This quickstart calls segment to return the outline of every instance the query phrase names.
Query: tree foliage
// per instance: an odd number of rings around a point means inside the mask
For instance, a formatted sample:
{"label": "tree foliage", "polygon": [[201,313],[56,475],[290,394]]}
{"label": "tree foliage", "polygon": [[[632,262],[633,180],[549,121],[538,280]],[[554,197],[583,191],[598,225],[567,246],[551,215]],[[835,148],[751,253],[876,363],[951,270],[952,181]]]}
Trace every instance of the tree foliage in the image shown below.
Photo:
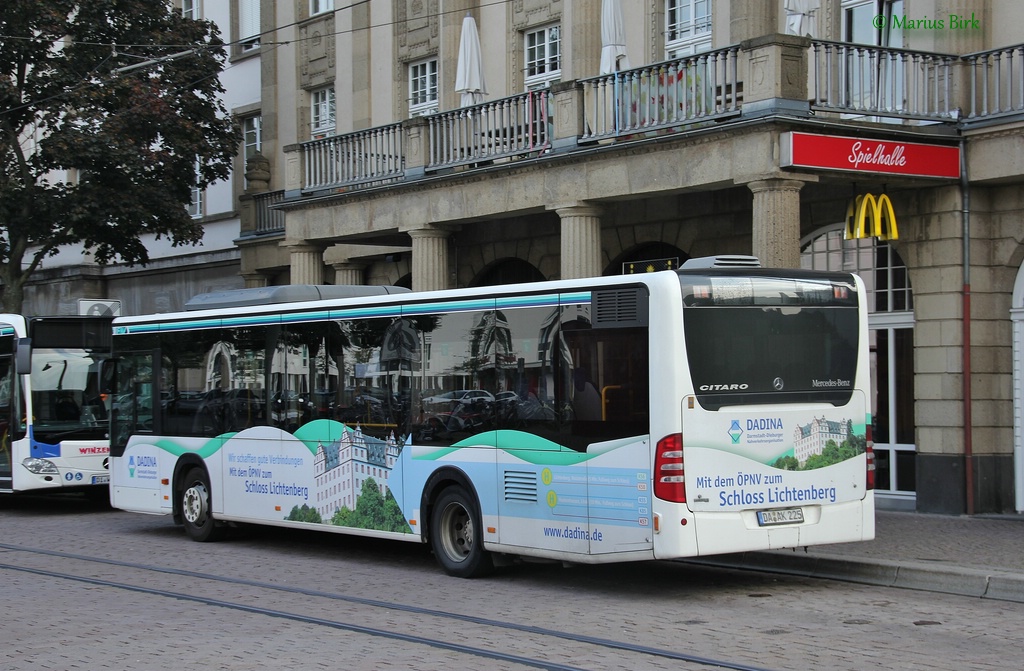
{"label": "tree foliage", "polygon": [[363,483],[354,511],[344,507],[337,509],[331,521],[333,525],[406,533],[410,533],[410,528],[391,492],[387,491],[386,496],[382,495],[376,482],[373,478],[367,478]]}
{"label": "tree foliage", "polygon": [[[56,254],[61,246],[80,243],[101,263],[145,264],[150,258],[140,236],[168,237],[174,245],[197,244],[203,236],[202,226],[186,213],[199,165],[199,188],[226,177],[239,145],[239,133],[218,97],[223,91],[218,78],[225,61],[225,48],[213,23],[187,19],[160,0],[4,0],[0,5],[0,282],[4,284],[3,305],[8,311],[20,311],[24,284],[46,257]],[[165,60],[156,60],[184,52],[188,55]],[[122,73],[117,69],[147,64]]]}
{"label": "tree foliage", "polygon": [[323,522],[322,517],[316,509],[308,506],[306,503],[300,507],[296,505],[284,519],[290,521],[306,522],[319,524]]}

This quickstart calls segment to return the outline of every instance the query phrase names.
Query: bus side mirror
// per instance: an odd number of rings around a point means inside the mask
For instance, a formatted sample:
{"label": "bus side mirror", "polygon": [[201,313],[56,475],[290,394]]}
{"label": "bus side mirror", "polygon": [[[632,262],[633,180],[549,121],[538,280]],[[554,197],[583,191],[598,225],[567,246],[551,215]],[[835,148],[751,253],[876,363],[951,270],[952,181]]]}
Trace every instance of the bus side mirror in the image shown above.
{"label": "bus side mirror", "polygon": [[32,347],[30,338],[22,338],[17,341],[17,346],[15,360],[15,369],[18,374],[23,375],[29,375],[31,372],[31,353]]}

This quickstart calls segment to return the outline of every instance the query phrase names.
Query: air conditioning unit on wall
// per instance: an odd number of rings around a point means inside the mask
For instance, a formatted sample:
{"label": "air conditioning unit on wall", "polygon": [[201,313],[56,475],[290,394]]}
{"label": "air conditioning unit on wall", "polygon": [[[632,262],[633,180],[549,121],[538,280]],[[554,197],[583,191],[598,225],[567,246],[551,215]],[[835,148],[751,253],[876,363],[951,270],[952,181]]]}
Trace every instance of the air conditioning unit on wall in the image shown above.
{"label": "air conditioning unit on wall", "polygon": [[108,316],[113,317],[120,316],[121,312],[121,302],[118,300],[101,300],[79,299],[78,304],[78,311],[79,315],[94,316]]}

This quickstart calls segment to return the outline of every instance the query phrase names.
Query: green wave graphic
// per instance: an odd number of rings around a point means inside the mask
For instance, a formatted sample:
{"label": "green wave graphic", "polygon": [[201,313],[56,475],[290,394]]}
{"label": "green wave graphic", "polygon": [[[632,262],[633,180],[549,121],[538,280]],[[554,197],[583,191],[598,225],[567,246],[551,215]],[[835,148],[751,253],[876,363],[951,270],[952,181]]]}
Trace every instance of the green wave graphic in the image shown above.
{"label": "green wave graphic", "polygon": [[[589,460],[599,455],[578,452],[562,445],[527,432],[512,430],[498,430],[481,433],[456,443],[449,448],[442,448],[428,454],[416,456],[417,460],[438,460],[458,450],[481,446],[500,450],[523,461],[536,465],[575,465]],[[610,450],[599,452],[604,455]]]}

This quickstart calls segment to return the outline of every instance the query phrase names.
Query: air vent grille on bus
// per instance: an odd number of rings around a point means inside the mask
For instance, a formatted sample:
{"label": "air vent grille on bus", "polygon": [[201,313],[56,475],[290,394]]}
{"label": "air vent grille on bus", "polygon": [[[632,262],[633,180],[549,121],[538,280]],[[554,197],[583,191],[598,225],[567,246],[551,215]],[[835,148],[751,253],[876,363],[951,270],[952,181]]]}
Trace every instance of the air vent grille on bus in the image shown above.
{"label": "air vent grille on bus", "polygon": [[521,471],[504,471],[504,497],[506,501],[516,501],[533,503],[537,502],[538,487],[536,473]]}
{"label": "air vent grille on bus", "polygon": [[593,326],[597,328],[617,328],[643,326],[647,324],[648,320],[646,291],[641,288],[632,287],[619,289],[602,290],[595,292],[594,301]]}
{"label": "air vent grille on bus", "polygon": [[684,262],[681,266],[682,270],[696,269],[742,267],[740,268],[757,268],[762,267],[759,260],[756,256],[738,255],[720,255],[716,256],[700,257],[690,259]]}

